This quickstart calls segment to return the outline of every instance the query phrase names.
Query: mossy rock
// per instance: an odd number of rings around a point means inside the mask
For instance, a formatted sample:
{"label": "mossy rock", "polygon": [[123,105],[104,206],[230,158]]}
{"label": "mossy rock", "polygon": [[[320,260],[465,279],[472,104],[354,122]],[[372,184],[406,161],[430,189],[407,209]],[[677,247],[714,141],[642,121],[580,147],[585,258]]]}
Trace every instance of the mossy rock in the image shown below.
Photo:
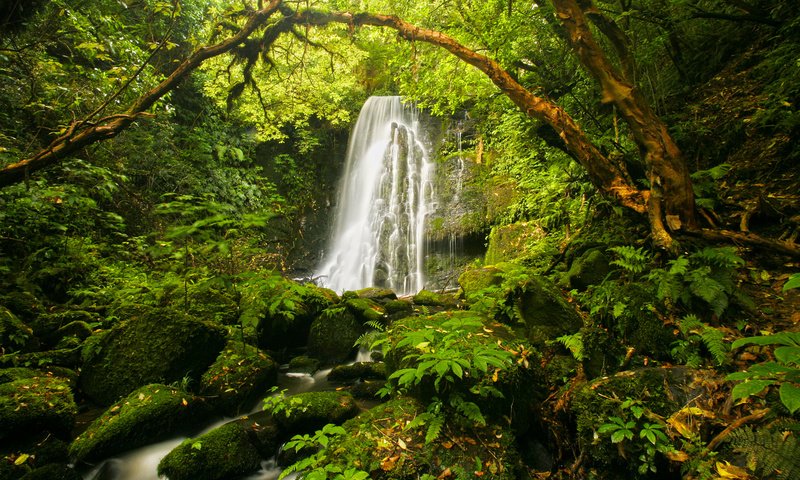
{"label": "mossy rock", "polygon": [[6,307],[0,305],[0,345],[2,345],[4,351],[10,352],[27,350],[35,347],[38,343],[34,335],[33,329],[24,323]]}
{"label": "mossy rock", "polygon": [[480,426],[474,425],[459,425],[455,422],[447,423],[444,432],[430,442],[426,442],[427,425],[409,429],[403,427],[425,410],[425,406],[418,401],[408,397],[399,397],[377,406],[344,423],[345,434],[332,437],[320,467],[356,468],[368,472],[373,479],[417,479],[426,474],[442,478],[488,478],[506,480],[521,478],[518,470],[519,458],[514,445],[516,436],[506,427],[495,425]]}
{"label": "mossy rock", "polygon": [[467,270],[458,278],[458,283],[462,291],[463,297],[468,299],[475,294],[490,287],[501,285],[503,281],[502,270],[494,266],[488,266],[480,268]]}
{"label": "mossy rock", "polygon": [[306,355],[300,355],[292,358],[288,364],[288,371],[291,372],[312,374],[319,369],[320,362],[318,359],[310,357]]}
{"label": "mossy rock", "polygon": [[278,366],[274,360],[257,348],[238,341],[229,341],[216,360],[203,375],[200,380],[200,393],[207,398],[221,411],[231,415],[237,413],[242,407],[251,403],[264,393],[267,389],[277,383],[277,376]]}
{"label": "mossy rock", "polygon": [[[41,338],[44,345],[51,347],[55,346],[64,336],[76,335],[80,331],[80,335],[91,334],[92,328],[85,329],[91,324],[100,322],[100,318],[98,314],[84,310],[66,310],[62,311],[49,312],[38,316],[31,324],[37,335]],[[88,335],[81,337],[82,339],[88,337]]]}
{"label": "mossy rock", "polygon": [[47,377],[31,377],[0,384],[0,441],[10,438],[21,433],[40,430],[47,430],[61,437],[66,437],[74,426],[77,409],[68,383],[62,379]]}
{"label": "mossy rock", "polygon": [[281,280],[270,294],[270,298],[264,300],[267,305],[275,304],[264,312],[262,317],[259,321],[256,331],[258,346],[269,351],[278,351],[303,347],[307,341],[312,322],[321,312],[335,304],[335,294],[333,299],[329,291],[311,284],[300,285],[290,280]]}
{"label": "mossy rock", "polygon": [[55,333],[61,338],[70,336],[75,337],[81,340],[84,340],[92,335],[93,331],[91,326],[87,322],[80,320],[69,323],[58,329]]}
{"label": "mossy rock", "polygon": [[541,276],[533,275],[517,287],[513,295],[514,308],[519,314],[525,327],[528,340],[535,345],[541,345],[560,336],[576,333],[583,325],[583,320],[576,310],[566,299],[558,287],[550,280]]}
{"label": "mossy rock", "polygon": [[0,369],[0,384],[6,383],[17,380],[36,377],[55,377],[60,378],[68,383],[69,387],[73,389],[77,387],[78,374],[73,370],[61,367],[53,366],[46,366],[38,369],[21,367],[15,367]]}
{"label": "mossy rock", "polygon": [[237,422],[230,422],[195,438],[187,439],[163,458],[158,466],[158,475],[167,477],[171,480],[220,480],[242,476],[257,471],[260,465],[261,456],[258,450],[251,442],[247,429],[241,424]]}
{"label": "mossy rock", "polygon": [[99,404],[108,405],[141,386],[149,383],[178,381],[187,376],[196,381],[215,360],[226,343],[227,330],[223,327],[199,320],[191,319],[175,310],[151,310],[145,315],[127,320],[114,327],[98,341],[90,343],[81,374],[80,381],[84,393]]}
{"label": "mossy rock", "polygon": [[361,380],[377,380],[386,379],[386,365],[382,362],[358,362],[348,365],[338,365],[332,369],[327,378],[331,381],[345,383],[352,383]]}
{"label": "mossy rock", "polygon": [[0,304],[5,306],[24,322],[28,322],[33,320],[40,316],[45,310],[41,301],[34,295],[28,291],[12,291],[0,296]]}
{"label": "mossy rock", "polygon": [[407,300],[397,299],[399,300],[393,300],[386,302],[383,306],[386,313],[390,319],[394,319],[401,318],[410,314],[413,312],[413,306],[411,302]]}
{"label": "mossy rock", "polygon": [[520,222],[514,224],[492,227],[489,237],[488,246],[485,257],[485,264],[490,265],[514,260],[524,255],[527,250],[527,246],[544,238],[546,234],[539,225],[532,222]]}
{"label": "mossy rock", "polygon": [[152,384],[140,388],[110,407],[73,441],[70,447],[70,456],[76,461],[94,461],[163,439],[186,427],[208,417],[212,412],[210,405],[203,399],[195,397],[176,388],[160,384]]}
{"label": "mossy rock", "polygon": [[347,298],[343,303],[347,308],[356,318],[360,323],[373,322],[384,323],[386,310],[377,302],[371,299],[365,298]]}
{"label": "mossy rock", "polygon": [[24,475],[20,480],[52,480],[56,479],[61,480],[82,480],[83,477],[76,471],[67,464],[50,464],[33,470]]}
{"label": "mossy rock", "polygon": [[571,289],[576,289],[582,291],[592,285],[598,285],[604,280],[610,271],[610,260],[605,254],[602,249],[595,248],[588,250],[572,262],[570,269],[563,275],[563,283]]}
{"label": "mossy rock", "polygon": [[392,290],[387,288],[370,287],[355,291],[359,298],[364,298],[372,300],[382,304],[384,304],[389,301],[396,300],[398,295]]}
{"label": "mossy rock", "polygon": [[0,366],[18,366],[29,367],[58,366],[72,369],[77,368],[80,364],[82,346],[73,346],[68,348],[62,348],[50,350],[33,352],[16,352],[0,356]]}
{"label": "mossy rock", "polygon": [[334,307],[326,310],[312,323],[307,342],[309,356],[319,359],[322,364],[329,365],[340,362],[350,357],[353,353],[355,343],[363,332],[364,328],[350,309],[341,307]]}
{"label": "mossy rock", "polygon": [[312,432],[329,423],[339,424],[346,420],[355,416],[358,412],[358,407],[353,396],[346,392],[337,392],[307,392],[294,395],[283,400],[285,407],[273,417],[279,428],[283,437],[288,438],[295,434]]}
{"label": "mossy rock", "polygon": [[414,305],[437,307],[456,308],[458,303],[453,295],[436,293],[426,290],[422,290],[412,297]]}

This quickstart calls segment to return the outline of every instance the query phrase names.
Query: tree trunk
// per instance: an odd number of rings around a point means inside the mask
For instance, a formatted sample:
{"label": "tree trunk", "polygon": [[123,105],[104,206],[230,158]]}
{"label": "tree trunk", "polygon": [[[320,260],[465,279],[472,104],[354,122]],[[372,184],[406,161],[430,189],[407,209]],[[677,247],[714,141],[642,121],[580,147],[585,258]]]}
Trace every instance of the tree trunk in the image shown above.
{"label": "tree trunk", "polygon": [[574,0],[552,0],[559,18],[567,30],[572,45],[584,66],[600,84],[605,102],[613,102],[628,125],[647,167],[651,190],[647,203],[647,207],[654,243],[660,247],[672,249],[673,241],[665,226],[671,230],[696,229],[694,198],[688,170],[679,149],[669,134],[666,126],[650,107],[639,90],[634,87],[611,63],[594,38],[583,11]]}
{"label": "tree trunk", "polygon": [[520,84],[495,61],[469,49],[443,33],[417,27],[394,16],[363,13],[353,15],[348,13],[330,13],[308,10],[287,18],[299,24],[318,25],[322,26],[333,22],[344,23],[352,26],[368,25],[386,27],[397,30],[401,37],[414,41],[423,41],[440,47],[448,51],[461,60],[479,69],[507,96],[525,113],[552,126],[575,159],[586,169],[593,184],[601,191],[616,198],[622,205],[641,213],[646,211],[644,195],[633,184],[627,172],[623,166],[616,164],[603,154],[586,136],[578,124],[559,106],[548,99],[536,96]]}

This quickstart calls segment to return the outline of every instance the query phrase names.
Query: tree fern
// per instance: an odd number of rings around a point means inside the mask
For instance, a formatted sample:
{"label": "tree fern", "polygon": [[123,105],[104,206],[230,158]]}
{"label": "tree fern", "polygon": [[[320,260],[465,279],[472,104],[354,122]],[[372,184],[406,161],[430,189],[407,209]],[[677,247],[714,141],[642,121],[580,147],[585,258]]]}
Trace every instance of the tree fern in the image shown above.
{"label": "tree fern", "polygon": [[735,430],[729,435],[728,440],[734,450],[745,454],[748,458],[748,463],[755,466],[755,471],[761,478],[772,477],[782,480],[787,480],[800,478],[800,446],[795,435],[784,435],[783,431],[775,431],[764,429],[755,431],[748,427],[742,427]]}

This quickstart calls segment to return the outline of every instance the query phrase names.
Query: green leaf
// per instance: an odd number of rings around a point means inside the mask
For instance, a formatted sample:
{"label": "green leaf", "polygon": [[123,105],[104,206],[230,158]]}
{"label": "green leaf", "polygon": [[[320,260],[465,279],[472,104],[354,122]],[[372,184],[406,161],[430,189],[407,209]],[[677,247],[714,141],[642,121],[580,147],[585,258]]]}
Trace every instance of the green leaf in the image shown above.
{"label": "green leaf", "polygon": [[781,402],[784,404],[791,414],[794,414],[800,407],[800,387],[788,382],[783,382],[780,387],[779,392]]}
{"label": "green leaf", "polygon": [[782,346],[775,349],[774,354],[777,360],[781,361],[785,364],[794,363],[800,363],[800,347]]}
{"label": "green leaf", "polygon": [[800,273],[794,273],[788,280],[784,285],[782,289],[783,292],[796,288],[800,288]]}
{"label": "green leaf", "polygon": [[732,390],[732,398],[736,400],[750,396],[759,393],[765,388],[776,383],[774,380],[749,380],[736,385]]}
{"label": "green leaf", "polygon": [[451,368],[453,372],[457,377],[462,378],[463,378],[463,372],[462,368],[457,362],[453,362],[451,366]]}
{"label": "green leaf", "polygon": [[625,438],[626,437],[626,433],[630,433],[626,430],[622,429],[616,431],[612,434],[611,439],[612,443],[618,443],[622,442]]}

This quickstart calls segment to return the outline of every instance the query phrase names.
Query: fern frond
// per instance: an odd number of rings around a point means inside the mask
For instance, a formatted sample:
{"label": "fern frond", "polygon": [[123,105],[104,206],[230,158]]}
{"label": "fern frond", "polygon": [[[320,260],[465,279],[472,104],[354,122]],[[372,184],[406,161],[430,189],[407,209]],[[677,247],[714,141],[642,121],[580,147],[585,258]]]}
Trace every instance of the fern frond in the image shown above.
{"label": "fern frond", "polygon": [[566,335],[556,338],[556,342],[557,341],[565,346],[572,354],[574,358],[578,361],[582,361],[584,358],[584,346],[581,332],[569,335]]}
{"label": "fern frond", "polygon": [[744,260],[737,255],[735,248],[731,247],[721,247],[717,248],[711,247],[707,247],[693,254],[692,257],[699,260],[706,265],[728,268],[737,268],[744,265]]}
{"label": "fern frond", "polygon": [[748,463],[755,465],[755,472],[763,478],[772,477],[782,480],[800,478],[800,445],[795,435],[785,435],[782,431],[765,429],[754,431],[748,427],[742,427],[735,430],[729,435],[728,440],[734,449],[745,454],[748,458]]}
{"label": "fern frond", "polygon": [[649,253],[645,251],[643,247],[637,248],[630,246],[609,247],[609,250],[615,253],[618,258],[610,262],[611,264],[619,266],[630,273],[637,274],[641,273],[645,270],[651,259]]}

